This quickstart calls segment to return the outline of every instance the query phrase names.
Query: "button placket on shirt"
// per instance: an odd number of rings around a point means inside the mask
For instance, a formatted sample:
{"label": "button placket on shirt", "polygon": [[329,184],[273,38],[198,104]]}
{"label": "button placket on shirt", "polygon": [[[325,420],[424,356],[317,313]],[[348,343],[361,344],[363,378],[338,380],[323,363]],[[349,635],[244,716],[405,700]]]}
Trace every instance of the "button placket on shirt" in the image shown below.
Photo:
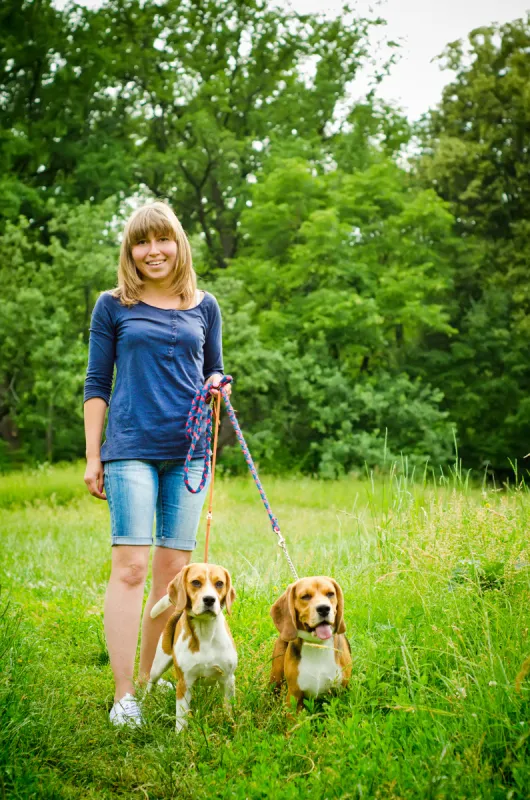
{"label": "button placket on shirt", "polygon": [[177,310],[171,310],[171,329],[170,342],[168,350],[168,358],[172,358],[173,356],[175,346],[177,337]]}

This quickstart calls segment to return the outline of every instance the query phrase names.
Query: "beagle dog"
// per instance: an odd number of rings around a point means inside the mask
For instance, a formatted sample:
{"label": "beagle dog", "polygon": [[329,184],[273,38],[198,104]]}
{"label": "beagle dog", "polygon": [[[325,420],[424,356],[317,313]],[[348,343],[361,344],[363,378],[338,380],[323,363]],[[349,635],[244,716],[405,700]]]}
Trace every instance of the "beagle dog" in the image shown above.
{"label": "beagle dog", "polygon": [[192,686],[198,678],[210,683],[217,682],[224,688],[225,702],[229,702],[235,692],[234,674],[237,664],[237,654],[231,633],[222,611],[223,605],[229,615],[235,594],[230,575],[225,568],[211,564],[199,563],[185,566],[168,586],[167,594],[155,604],[151,612],[152,619],[164,612],[172,603],[176,611],[168,621],[158,643],[147,688],[148,692],[173,662],[177,678],[176,695],[176,732],[182,731],[187,725]]}
{"label": "beagle dog", "polygon": [[301,579],[289,585],[287,589],[273,605],[270,613],[280,635],[274,648],[270,682],[278,691],[285,676],[287,683],[287,704],[291,706],[291,698],[295,697],[298,710],[302,707],[304,696],[317,696],[334,688],[347,685],[351,675],[352,664],[350,647],[345,635],[345,627],[343,613],[343,593],[337,582],[328,577],[316,576]]}

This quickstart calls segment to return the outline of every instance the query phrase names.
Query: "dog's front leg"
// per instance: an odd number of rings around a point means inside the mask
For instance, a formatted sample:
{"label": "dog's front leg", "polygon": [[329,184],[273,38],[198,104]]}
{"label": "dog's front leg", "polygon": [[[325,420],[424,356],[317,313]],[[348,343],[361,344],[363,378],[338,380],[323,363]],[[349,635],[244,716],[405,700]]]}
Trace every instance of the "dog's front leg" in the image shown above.
{"label": "dog's front leg", "polygon": [[157,648],[150,673],[149,681],[147,685],[147,692],[151,691],[152,687],[156,684],[164,672],[171,666],[173,658],[171,654],[168,655],[163,649],[162,644],[162,636],[161,636],[157,645]]}
{"label": "dog's front leg", "polygon": [[188,725],[188,717],[191,700],[191,691],[193,683],[186,683],[183,673],[177,668],[176,707],[176,732],[179,733]]}
{"label": "dog's front leg", "polygon": [[226,678],[223,684],[224,694],[224,703],[227,710],[231,710],[231,702],[235,696],[235,677],[233,673],[230,676]]}
{"label": "dog's front leg", "polygon": [[304,695],[296,685],[288,684],[288,687],[286,699],[286,704],[289,709],[292,710],[294,705],[294,701],[296,701],[296,711],[298,712],[302,710],[303,706]]}
{"label": "dog's front leg", "polygon": [[280,638],[278,638],[275,644],[273,652],[271,672],[269,682],[275,693],[279,693],[284,677],[284,669],[285,655],[288,647],[288,643]]}

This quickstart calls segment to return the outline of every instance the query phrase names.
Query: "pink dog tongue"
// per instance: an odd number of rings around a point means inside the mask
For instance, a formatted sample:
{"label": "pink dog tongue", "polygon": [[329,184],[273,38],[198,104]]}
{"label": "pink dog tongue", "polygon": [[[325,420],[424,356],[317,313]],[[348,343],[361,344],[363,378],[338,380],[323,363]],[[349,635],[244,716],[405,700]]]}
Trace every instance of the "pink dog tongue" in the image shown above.
{"label": "pink dog tongue", "polygon": [[332,635],[332,630],[330,624],[321,624],[315,628],[314,632],[317,637],[322,640],[328,640]]}

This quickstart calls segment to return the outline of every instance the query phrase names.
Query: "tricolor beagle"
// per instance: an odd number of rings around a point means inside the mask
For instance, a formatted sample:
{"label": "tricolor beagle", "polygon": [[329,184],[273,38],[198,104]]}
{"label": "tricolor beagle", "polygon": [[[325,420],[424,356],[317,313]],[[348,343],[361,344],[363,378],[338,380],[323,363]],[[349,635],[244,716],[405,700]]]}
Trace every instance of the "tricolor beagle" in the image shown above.
{"label": "tricolor beagle", "polygon": [[271,607],[271,616],[280,634],[274,648],[270,682],[278,690],[284,677],[288,686],[287,702],[290,706],[292,697],[296,698],[297,708],[301,709],[305,695],[317,696],[333,688],[347,685],[351,674],[351,653],[348,641],[344,635],[345,629],[343,614],[343,593],[336,581],[327,577],[318,576],[301,579],[290,585],[284,593]]}
{"label": "tricolor beagle", "polygon": [[191,688],[197,679],[202,678],[209,682],[218,682],[223,686],[226,703],[234,696],[235,688],[234,674],[237,664],[237,654],[229,628],[221,609],[225,605],[228,615],[236,595],[228,571],[220,566],[199,563],[186,566],[168,586],[168,593],[152,608],[151,617],[156,617],[173,604],[176,611],[167,623],[159,641],[150,675],[148,690],[155,684],[173,661],[177,677],[176,698],[176,731],[180,732],[186,725],[191,697]]}

